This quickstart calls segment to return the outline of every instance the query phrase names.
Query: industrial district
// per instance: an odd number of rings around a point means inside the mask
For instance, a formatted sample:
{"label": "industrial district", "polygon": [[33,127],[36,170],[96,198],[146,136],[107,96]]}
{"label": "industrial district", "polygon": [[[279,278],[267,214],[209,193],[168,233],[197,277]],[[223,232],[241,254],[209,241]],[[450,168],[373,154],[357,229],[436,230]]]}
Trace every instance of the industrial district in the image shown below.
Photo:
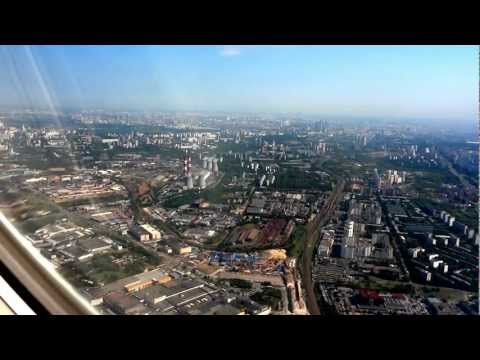
{"label": "industrial district", "polygon": [[378,121],[346,121],[264,114],[137,113],[98,111],[54,113],[35,111],[0,112],[0,209],[38,251],[102,314],[171,315],[478,315],[479,266],[478,191],[479,160],[476,134],[435,130],[425,124]]}

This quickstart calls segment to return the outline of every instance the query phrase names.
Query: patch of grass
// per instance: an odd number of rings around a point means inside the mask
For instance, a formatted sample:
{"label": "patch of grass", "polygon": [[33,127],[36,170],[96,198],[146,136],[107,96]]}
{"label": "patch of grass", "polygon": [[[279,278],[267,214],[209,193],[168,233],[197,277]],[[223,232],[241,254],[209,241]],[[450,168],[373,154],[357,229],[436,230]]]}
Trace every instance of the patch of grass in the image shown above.
{"label": "patch of grass", "polygon": [[201,263],[203,264],[200,264],[195,268],[204,274],[207,275],[209,275],[216,271],[220,267],[216,266],[213,266],[206,263]]}
{"label": "patch of grass", "polygon": [[426,198],[422,198],[415,201],[420,208],[425,209],[428,207],[434,208],[441,211],[442,210],[446,211],[455,217],[456,221],[458,221],[467,225],[471,228],[475,228],[478,227],[478,208],[474,207],[465,209],[456,208],[447,202],[443,202],[439,203],[435,202],[430,199]]}
{"label": "patch of grass", "polygon": [[90,278],[86,276],[77,270],[74,264],[70,263],[66,263],[68,264],[63,265],[59,272],[65,280],[73,286],[77,288],[81,288],[87,286],[93,286],[93,284],[89,284]]}
{"label": "patch of grass", "polygon": [[471,293],[464,291],[456,289],[441,287],[435,287],[419,285],[416,285],[417,290],[425,296],[437,297],[448,300],[453,300],[458,301],[467,299]]}
{"label": "patch of grass", "polygon": [[55,221],[60,219],[63,217],[62,214],[56,213],[52,214],[50,214],[45,216],[34,219],[30,219],[20,223],[16,224],[16,225],[22,233],[26,234],[35,232],[38,229],[46,225],[54,223]]}
{"label": "patch of grass", "polygon": [[274,310],[280,310],[281,307],[282,295],[280,290],[276,288],[272,287],[266,287],[260,292],[258,292],[252,295],[250,298],[257,303],[270,306]]}
{"label": "patch of grass", "polygon": [[249,281],[241,279],[237,279],[233,278],[234,279],[229,279],[228,282],[229,282],[231,286],[237,287],[243,289],[250,289],[252,288],[252,284]]}
{"label": "patch of grass", "polygon": [[163,204],[165,207],[170,208],[176,208],[185,205],[190,204],[195,200],[199,198],[199,195],[194,191],[196,190],[190,190],[192,191],[187,191],[182,193],[178,195],[176,195],[166,200]]}
{"label": "patch of grass", "polygon": [[355,282],[349,282],[346,286],[353,288],[366,288],[374,290],[383,291],[394,293],[403,293],[410,294],[414,288],[410,284],[393,281],[384,280],[373,276],[368,276],[363,279],[359,281]]}
{"label": "patch of grass", "polygon": [[227,237],[229,233],[228,231],[217,232],[212,238],[207,239],[204,244],[206,246],[212,248],[217,248]]}
{"label": "patch of grass", "polygon": [[284,172],[278,175],[277,179],[273,185],[275,188],[280,189],[286,188],[289,189],[314,189],[318,190],[327,191],[331,190],[330,182],[324,182],[315,174],[306,173],[292,168],[286,168]]}
{"label": "patch of grass", "polygon": [[304,225],[297,225],[289,240],[287,244],[287,248],[288,256],[296,258],[299,258],[303,252],[303,249],[304,243],[306,239],[306,229]]}
{"label": "patch of grass", "polygon": [[[154,257],[140,247],[136,247],[129,251],[125,251],[117,253],[102,254],[98,254],[92,257],[90,261],[85,263],[81,262],[71,263],[63,267],[61,271],[67,279],[74,281],[76,285],[85,286],[81,279],[87,279],[92,281],[97,285],[110,283],[126,277],[140,273],[147,269],[152,269],[160,264],[160,260]],[[127,255],[134,257],[130,262],[123,266],[113,262],[113,260],[121,258]]]}

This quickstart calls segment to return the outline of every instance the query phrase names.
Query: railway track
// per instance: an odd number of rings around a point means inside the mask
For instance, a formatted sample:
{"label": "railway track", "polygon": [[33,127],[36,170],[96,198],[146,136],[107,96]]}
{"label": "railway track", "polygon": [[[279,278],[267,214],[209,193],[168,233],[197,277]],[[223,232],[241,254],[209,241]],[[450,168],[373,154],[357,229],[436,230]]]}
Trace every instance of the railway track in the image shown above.
{"label": "railway track", "polygon": [[319,238],[321,228],[327,224],[336,208],[338,203],[340,200],[343,193],[344,184],[344,180],[338,180],[337,185],[325,205],[312,222],[307,225],[307,235],[304,245],[302,261],[302,280],[305,290],[306,303],[309,313],[313,315],[321,315],[321,310],[316,299],[312,277],[312,265],[315,246]]}

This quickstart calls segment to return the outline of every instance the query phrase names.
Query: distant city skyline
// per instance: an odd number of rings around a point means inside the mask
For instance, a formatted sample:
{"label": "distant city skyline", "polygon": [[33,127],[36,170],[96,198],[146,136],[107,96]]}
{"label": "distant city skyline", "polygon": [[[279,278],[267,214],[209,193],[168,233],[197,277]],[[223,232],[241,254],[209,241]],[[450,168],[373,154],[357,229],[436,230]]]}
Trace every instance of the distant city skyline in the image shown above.
{"label": "distant city skyline", "polygon": [[61,109],[70,108],[102,108],[109,110],[220,112],[251,112],[316,114],[337,117],[378,117],[431,119],[475,122],[478,115],[478,47],[474,46],[196,46],[0,46],[0,107]]}

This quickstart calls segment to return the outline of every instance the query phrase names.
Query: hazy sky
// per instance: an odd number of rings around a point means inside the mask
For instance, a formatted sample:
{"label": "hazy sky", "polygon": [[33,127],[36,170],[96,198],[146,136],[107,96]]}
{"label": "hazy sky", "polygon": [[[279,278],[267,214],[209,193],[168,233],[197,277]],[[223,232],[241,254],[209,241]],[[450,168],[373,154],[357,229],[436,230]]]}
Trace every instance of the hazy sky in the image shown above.
{"label": "hazy sky", "polygon": [[0,106],[33,106],[125,109],[136,110],[235,111],[300,112],[332,115],[436,118],[475,121],[478,111],[478,48],[474,46],[197,46],[0,46]]}

